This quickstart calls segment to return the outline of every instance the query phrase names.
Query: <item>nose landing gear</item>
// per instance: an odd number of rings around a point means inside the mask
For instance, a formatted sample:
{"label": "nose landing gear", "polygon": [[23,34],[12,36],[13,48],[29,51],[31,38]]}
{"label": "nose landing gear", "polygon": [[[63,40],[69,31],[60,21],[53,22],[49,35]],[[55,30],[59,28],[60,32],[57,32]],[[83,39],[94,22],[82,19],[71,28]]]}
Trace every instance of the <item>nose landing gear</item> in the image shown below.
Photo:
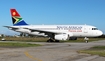
{"label": "nose landing gear", "polygon": [[89,39],[89,38],[85,37],[84,39],[87,44]]}

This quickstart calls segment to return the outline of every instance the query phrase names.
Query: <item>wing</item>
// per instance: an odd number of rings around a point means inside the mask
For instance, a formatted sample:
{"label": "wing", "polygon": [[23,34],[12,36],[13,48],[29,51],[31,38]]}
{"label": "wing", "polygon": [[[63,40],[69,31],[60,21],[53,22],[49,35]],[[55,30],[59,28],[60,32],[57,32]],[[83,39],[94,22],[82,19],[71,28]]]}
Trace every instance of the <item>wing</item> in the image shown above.
{"label": "wing", "polygon": [[[27,29],[31,30],[31,32],[35,32],[36,31],[41,33],[45,33],[48,34],[46,33],[57,34],[62,34],[63,32],[52,31],[46,30],[37,29],[33,29],[27,28]],[[25,29],[26,29],[26,28],[25,28]]]}
{"label": "wing", "polygon": [[[51,31],[47,30],[35,29],[28,28],[26,27],[22,27],[24,29],[27,29],[31,31],[31,32],[35,32],[36,31],[40,33],[42,33],[49,34],[47,33],[54,34],[62,34],[63,33],[64,35],[64,32]],[[14,26],[16,27],[12,26],[3,26],[12,30],[15,30],[20,28],[22,28],[18,26],[19,27]]]}

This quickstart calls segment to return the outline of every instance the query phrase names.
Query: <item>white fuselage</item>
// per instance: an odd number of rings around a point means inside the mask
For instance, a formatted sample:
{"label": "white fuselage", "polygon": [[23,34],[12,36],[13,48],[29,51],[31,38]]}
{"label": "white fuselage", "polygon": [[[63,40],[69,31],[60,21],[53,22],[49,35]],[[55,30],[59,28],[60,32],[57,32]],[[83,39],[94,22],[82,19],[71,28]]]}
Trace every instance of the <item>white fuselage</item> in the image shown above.
{"label": "white fuselage", "polygon": [[[16,27],[20,28],[16,30],[12,29],[13,30],[19,32],[28,33],[29,34],[43,36],[48,36],[45,34],[46,32],[51,33],[58,33],[62,34],[60,33],[65,34],[63,33],[68,34],[69,34],[70,37],[95,37],[99,36],[103,34],[102,31],[98,30],[96,27],[88,25],[26,25],[24,26],[13,26],[11,27]],[[39,30],[41,31],[36,31],[32,32],[29,30],[27,29]],[[39,32],[42,31],[44,32]]]}

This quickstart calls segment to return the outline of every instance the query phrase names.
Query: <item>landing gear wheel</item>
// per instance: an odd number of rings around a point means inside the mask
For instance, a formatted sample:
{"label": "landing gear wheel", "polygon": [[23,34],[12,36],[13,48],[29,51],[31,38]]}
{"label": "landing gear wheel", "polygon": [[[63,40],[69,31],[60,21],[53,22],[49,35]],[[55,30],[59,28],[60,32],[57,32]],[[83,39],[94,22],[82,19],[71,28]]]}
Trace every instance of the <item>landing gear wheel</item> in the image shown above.
{"label": "landing gear wheel", "polygon": [[47,40],[47,42],[50,42],[50,40]]}
{"label": "landing gear wheel", "polygon": [[59,40],[55,40],[55,42],[59,42]]}
{"label": "landing gear wheel", "polygon": [[84,39],[87,44],[89,39],[89,38],[85,37]]}
{"label": "landing gear wheel", "polygon": [[55,42],[51,39],[50,39],[48,40],[46,41],[48,42]]}

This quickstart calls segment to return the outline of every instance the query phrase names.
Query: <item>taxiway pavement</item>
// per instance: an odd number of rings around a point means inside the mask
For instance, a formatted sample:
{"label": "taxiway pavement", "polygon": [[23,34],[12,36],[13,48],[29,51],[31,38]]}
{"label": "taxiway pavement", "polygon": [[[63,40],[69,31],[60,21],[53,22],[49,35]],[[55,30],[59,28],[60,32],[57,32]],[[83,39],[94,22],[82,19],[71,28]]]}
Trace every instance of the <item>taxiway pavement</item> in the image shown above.
{"label": "taxiway pavement", "polygon": [[[35,47],[31,47],[17,48],[4,48],[0,47],[0,61],[100,61],[98,60],[104,61],[105,59],[105,57],[101,57],[97,55],[94,55],[79,53],[76,51],[81,50],[87,49],[94,46],[99,45],[105,45],[105,40],[99,40],[101,41],[97,41],[86,43],[54,43],[38,42],[28,42],[26,43],[40,44],[44,46]],[[12,42],[10,41],[0,41],[1,42]]]}

